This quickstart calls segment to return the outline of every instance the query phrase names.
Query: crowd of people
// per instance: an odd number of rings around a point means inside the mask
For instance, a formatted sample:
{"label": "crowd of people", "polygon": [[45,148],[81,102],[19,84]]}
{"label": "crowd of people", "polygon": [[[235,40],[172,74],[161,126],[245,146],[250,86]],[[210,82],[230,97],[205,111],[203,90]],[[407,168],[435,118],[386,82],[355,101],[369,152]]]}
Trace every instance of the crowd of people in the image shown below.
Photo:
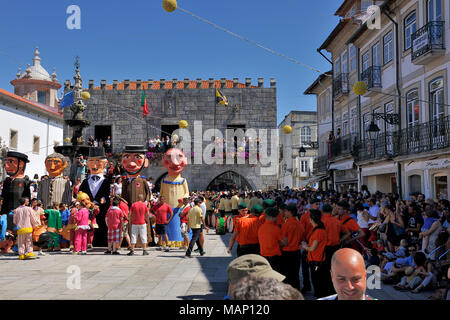
{"label": "crowd of people", "polygon": [[[450,202],[446,200],[435,201],[425,198],[423,194],[412,194],[402,201],[397,194],[383,194],[379,192],[371,194],[364,185],[361,192],[351,191],[344,193],[311,189],[297,190],[293,189],[258,191],[205,191],[191,192],[189,197],[178,199],[177,213],[180,218],[179,231],[184,239],[183,246],[186,257],[190,257],[196,244],[199,255],[205,255],[203,230],[215,229],[218,234],[232,232],[227,251],[232,253],[236,244],[237,257],[252,254],[260,256],[267,260],[273,270],[283,275],[285,283],[302,293],[313,292],[316,298],[321,298],[334,294],[335,290],[330,270],[334,253],[344,247],[355,249],[362,255],[366,267],[375,265],[381,269],[381,280],[398,290],[416,293],[426,290],[437,290],[432,298],[443,299],[448,292],[448,277],[447,273],[450,257]],[[155,190],[152,178],[145,179],[151,191],[150,201],[146,201],[140,196],[138,201],[130,205],[122,197],[122,176],[114,174],[110,189],[111,205],[106,215],[108,249],[105,254],[119,254],[124,239],[129,250],[128,255],[134,255],[136,242],[139,237],[144,255],[148,255],[147,246],[155,246],[160,250],[168,251],[167,226],[175,212]],[[42,242],[37,232],[33,233],[33,243],[44,254],[43,250],[58,251],[65,247],[76,254],[86,254],[92,243],[96,223],[95,217],[99,207],[79,192],[82,173],[72,187],[72,203],[68,205],[54,203],[45,210],[36,198],[36,191],[46,176],[39,180],[34,176],[30,199],[21,199],[21,207],[31,208],[35,221],[29,225],[39,231],[39,226],[46,226],[47,236]],[[15,245],[14,239],[6,237],[1,246],[3,253]]]}

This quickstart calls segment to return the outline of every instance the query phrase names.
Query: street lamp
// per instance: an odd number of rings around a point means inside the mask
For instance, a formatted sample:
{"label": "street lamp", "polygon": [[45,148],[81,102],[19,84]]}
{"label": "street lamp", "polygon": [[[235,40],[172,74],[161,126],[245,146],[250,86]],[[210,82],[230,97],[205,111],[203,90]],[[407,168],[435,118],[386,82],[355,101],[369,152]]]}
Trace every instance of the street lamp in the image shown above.
{"label": "street lamp", "polygon": [[398,114],[390,113],[377,113],[373,112],[372,115],[372,120],[370,124],[367,128],[366,130],[368,134],[370,140],[373,141],[377,140],[378,132],[379,134],[380,129],[375,123],[374,121],[379,119],[383,119],[387,123],[393,125],[398,125],[399,123],[399,116]]}
{"label": "street lamp", "polygon": [[299,148],[299,153],[300,157],[304,157],[306,153],[306,150],[303,146]]}

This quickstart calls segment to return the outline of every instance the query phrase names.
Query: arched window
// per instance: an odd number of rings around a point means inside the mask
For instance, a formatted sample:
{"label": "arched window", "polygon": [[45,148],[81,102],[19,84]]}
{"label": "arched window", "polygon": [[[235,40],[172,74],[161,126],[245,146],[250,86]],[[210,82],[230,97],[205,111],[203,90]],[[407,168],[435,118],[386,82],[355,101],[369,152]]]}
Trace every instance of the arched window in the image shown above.
{"label": "arched window", "polygon": [[419,123],[420,109],[418,98],[418,89],[416,88],[409,91],[406,96],[407,114],[408,123],[408,127],[413,127],[417,125]]}
{"label": "arched window", "polygon": [[411,39],[411,35],[416,32],[417,28],[416,21],[416,13],[417,12],[413,11],[404,19],[404,49],[405,51],[409,49],[411,47],[412,43]]}
{"label": "arched window", "polygon": [[444,116],[444,86],[443,82],[444,82],[442,77],[431,81],[429,86],[430,100],[430,120],[437,120]]}
{"label": "arched window", "polygon": [[410,176],[409,177],[409,191],[412,193],[422,193],[421,175],[412,175]]}
{"label": "arched window", "polygon": [[300,130],[301,135],[300,140],[301,140],[300,143],[303,144],[311,144],[311,128],[307,126],[300,128],[301,132]]}

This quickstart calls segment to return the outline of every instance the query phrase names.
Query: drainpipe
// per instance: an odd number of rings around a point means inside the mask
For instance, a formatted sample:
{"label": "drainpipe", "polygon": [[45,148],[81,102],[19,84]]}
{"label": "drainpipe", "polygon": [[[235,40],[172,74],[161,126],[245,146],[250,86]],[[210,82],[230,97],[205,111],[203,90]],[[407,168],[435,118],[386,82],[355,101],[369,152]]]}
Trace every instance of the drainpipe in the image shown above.
{"label": "drainpipe", "polygon": [[[401,100],[400,77],[400,57],[399,36],[399,32],[398,23],[394,21],[392,17],[388,14],[384,6],[381,10],[386,17],[394,24],[395,28],[396,50],[396,84],[398,99],[398,115],[399,119],[398,130],[399,134],[401,131],[402,125],[401,112]],[[401,164],[397,162],[397,176],[399,181],[397,183],[397,190],[400,197],[403,198],[402,192],[401,175]]]}

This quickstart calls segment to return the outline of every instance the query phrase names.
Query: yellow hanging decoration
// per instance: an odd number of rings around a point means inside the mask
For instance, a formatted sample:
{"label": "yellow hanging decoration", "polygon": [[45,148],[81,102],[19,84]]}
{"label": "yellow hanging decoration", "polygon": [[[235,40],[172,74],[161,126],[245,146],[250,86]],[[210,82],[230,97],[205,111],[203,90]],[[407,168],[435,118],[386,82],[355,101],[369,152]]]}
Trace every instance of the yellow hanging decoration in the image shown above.
{"label": "yellow hanging decoration", "polygon": [[82,92],[81,96],[83,100],[87,100],[90,99],[90,93],[85,91],[86,92]]}
{"label": "yellow hanging decoration", "polygon": [[292,131],[292,127],[288,125],[285,125],[282,130],[283,130],[283,133],[288,134],[290,134]]}
{"label": "yellow hanging decoration", "polygon": [[179,127],[182,128],[186,128],[188,126],[188,122],[185,120],[180,120],[179,123]]}
{"label": "yellow hanging decoration", "polygon": [[358,81],[354,83],[353,90],[356,95],[364,95],[367,91],[367,86],[366,82],[362,81]]}
{"label": "yellow hanging decoration", "polygon": [[70,142],[72,140],[68,137],[66,137],[65,140],[66,142]]}
{"label": "yellow hanging decoration", "polygon": [[163,6],[164,10],[168,12],[172,12],[176,10],[177,6],[177,1],[175,0],[163,0]]}
{"label": "yellow hanging decoration", "polygon": [[238,151],[241,152],[245,151],[244,150],[243,147],[238,147]]}

